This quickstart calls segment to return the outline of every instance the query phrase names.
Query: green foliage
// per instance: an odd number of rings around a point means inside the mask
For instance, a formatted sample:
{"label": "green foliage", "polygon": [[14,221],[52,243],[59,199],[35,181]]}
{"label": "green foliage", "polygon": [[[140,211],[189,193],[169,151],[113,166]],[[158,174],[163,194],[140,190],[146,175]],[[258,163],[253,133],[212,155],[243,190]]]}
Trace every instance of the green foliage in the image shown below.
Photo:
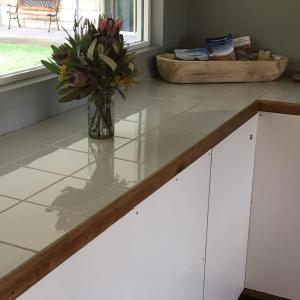
{"label": "green foliage", "polygon": [[41,62],[47,69],[56,74],[59,75],[60,71],[59,72],[59,68],[54,62],[50,61],[49,62],[44,60],[41,60]]}
{"label": "green foliage", "polygon": [[115,89],[119,91],[120,95],[125,98],[124,90],[130,87],[136,74],[136,68],[134,62],[134,54],[128,53],[128,49],[120,32],[123,22],[119,19],[105,18],[100,16],[98,27],[88,19],[76,21],[74,21],[73,36],[68,33],[67,42],[63,44],[59,47],[51,46],[53,52],[52,57],[49,61],[42,61],[42,64],[51,71],[59,75],[59,82],[56,88],[60,96],[60,102],[67,102],[85,97],[97,90]]}

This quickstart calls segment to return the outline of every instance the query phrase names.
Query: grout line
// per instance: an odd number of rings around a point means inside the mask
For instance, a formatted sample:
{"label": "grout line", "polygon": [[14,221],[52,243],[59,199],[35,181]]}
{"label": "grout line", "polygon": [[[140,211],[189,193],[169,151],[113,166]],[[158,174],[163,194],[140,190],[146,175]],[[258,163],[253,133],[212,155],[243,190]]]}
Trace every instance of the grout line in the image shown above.
{"label": "grout line", "polygon": [[0,212],[0,217],[1,215],[2,214],[8,211],[9,210],[14,208],[18,205],[22,203],[22,200],[18,200],[17,199],[18,203],[16,203],[13,205]]}
{"label": "grout line", "polygon": [[[51,209],[60,211],[82,216],[86,218],[89,218],[93,216],[97,211],[96,212],[91,214],[92,215],[85,214],[81,212],[77,211],[70,210],[68,209],[55,206],[49,205],[44,204],[31,201],[29,200],[31,199],[27,199],[27,200],[22,201],[22,203],[25,203],[33,205],[38,206],[45,208],[51,208]],[[105,207],[106,206],[102,207],[105,208]]]}
{"label": "grout line", "polygon": [[[32,197],[55,185],[60,182],[67,178],[76,178],[87,181],[91,180],[83,178],[74,176],[76,173],[81,171],[91,165],[98,162],[95,158],[95,160],[91,162],[79,169],[70,174],[63,174],[31,167],[24,165],[15,163],[18,166],[22,166],[22,167],[43,172],[50,173],[56,175],[63,176],[61,179],[53,183],[24,199],[18,199],[12,198],[19,201],[27,201]],[[130,143],[134,141],[139,141],[137,142],[145,143],[142,138],[156,129],[167,123],[193,108],[206,102],[204,99],[203,101],[191,106],[185,110],[180,113],[176,114],[169,119],[157,125],[150,129],[145,131],[142,135],[137,136],[135,139],[131,139],[120,137],[128,140],[127,143],[115,149],[108,154],[112,154],[118,150],[126,146]],[[118,160],[130,162],[141,165],[148,166],[146,165],[158,168],[162,165],[147,164],[143,162],[124,159],[125,158],[112,157],[112,159],[116,159]],[[92,155],[91,153],[67,148],[66,150],[89,154]],[[38,152],[42,151],[47,147],[44,147],[30,154],[26,155],[26,157]],[[55,142],[57,143],[47,146],[52,147],[65,149],[66,148],[54,145],[60,142]],[[78,132],[64,139],[65,140],[70,138],[78,134]],[[112,185],[103,183],[103,184],[114,187],[119,187],[116,185]],[[188,130],[182,129],[183,132],[193,132]],[[155,142],[153,143],[159,144],[159,142]],[[106,157],[109,159],[109,156]],[[20,158],[18,161],[22,159]],[[6,197],[6,195],[2,195]]]}
{"label": "grout line", "polygon": [[[147,167],[147,166],[153,168],[159,168],[162,166],[150,164],[143,162],[135,161],[126,159],[113,156],[106,156],[108,157],[103,157],[109,159],[116,161],[114,160],[120,161],[132,163],[137,165],[141,165]],[[88,167],[92,166],[93,164],[97,164],[97,160],[95,161],[90,163],[86,166],[82,167],[82,168],[74,172],[67,176],[66,177],[66,178],[69,177],[82,179],[90,181],[90,179],[86,179],[81,177],[73,176],[77,173],[83,170]],[[130,143],[130,142],[126,144],[126,145]],[[117,149],[117,150],[121,148],[121,147]],[[144,143],[143,141],[140,142]],[[113,154],[112,152],[111,154]]]}
{"label": "grout line", "polygon": [[25,168],[37,171],[46,173],[60,176],[65,177],[69,175],[70,174],[65,175],[67,174],[57,173],[52,171],[40,169],[39,168],[29,167],[31,166],[21,164],[15,163],[16,166]]}
{"label": "grout line", "polygon": [[44,191],[53,186],[59,183],[68,177],[66,176],[64,177],[63,177],[57,181],[56,181],[53,183],[43,188],[37,192],[36,192],[22,200],[21,199],[22,203],[24,201],[28,201],[28,199],[29,199]]}
{"label": "grout line", "polygon": [[0,240],[0,245],[1,243],[5,245],[10,246],[17,248],[21,248],[20,249],[32,252],[36,254],[40,252],[39,251],[28,248],[21,246],[11,243],[3,241]]}
{"label": "grout line", "polygon": [[0,193],[0,197],[1,196],[11,199],[12,200],[21,201],[23,200],[15,197],[14,197],[6,195]]}
{"label": "grout line", "polygon": [[11,199],[14,200],[19,201],[23,201],[23,199],[21,199],[7,195],[3,194],[0,193],[0,196],[6,197]]}
{"label": "grout line", "polygon": [[[85,153],[90,153],[78,150],[60,146],[58,144],[77,135],[84,130],[77,129],[70,127],[71,128],[78,131],[73,134],[65,138],[58,140],[53,143],[44,143],[37,141],[33,141],[37,144],[43,146],[37,150],[21,156],[16,159],[11,161],[10,163],[15,163],[16,165],[25,167],[25,166],[16,162],[43,151],[48,148],[54,147],[58,149],[63,149],[76,152]],[[144,136],[151,132],[151,131],[156,129],[176,118],[188,111],[201,104],[207,101],[203,99],[202,101],[194,105],[192,105],[188,108],[168,119],[154,126],[147,129],[140,135],[134,138],[130,138],[116,135],[116,137],[128,139],[127,143],[117,148],[112,151],[113,152],[127,145],[132,141],[139,140]],[[21,137],[17,137],[13,136],[19,131],[16,131],[8,134],[11,138],[29,141],[29,139],[22,139]],[[139,124],[141,122],[135,122],[128,120],[124,119],[120,119],[130,123]],[[67,175],[53,172],[49,171],[45,171],[51,173],[58,175],[67,176]],[[82,109],[83,105],[82,107],[72,109],[69,112]],[[35,123],[36,124],[42,123],[47,120],[46,120]],[[44,171],[46,170],[37,169],[36,170]],[[58,116],[49,119],[48,120],[51,120]],[[6,165],[0,166],[2,167],[8,166]],[[34,125],[32,124],[26,127]],[[63,113],[59,115],[63,115]],[[219,89],[222,90],[224,89]],[[133,107],[135,106],[130,106]],[[142,108],[137,108],[140,109]],[[31,168],[34,169],[36,168]]]}
{"label": "grout line", "polygon": [[77,130],[79,131],[69,136],[62,139],[60,139],[56,141],[53,143],[49,144],[49,146],[53,146],[57,147],[57,144],[60,143],[61,143],[79,134],[83,132],[85,130],[79,129]]}
{"label": "grout line", "polygon": [[[146,129],[144,133],[131,140],[132,141],[137,141],[141,139],[143,137],[155,130],[159,128],[159,127],[163,128],[162,125],[163,125],[179,117],[179,116],[201,104],[205,102],[205,100],[203,100],[203,102],[193,105],[179,113],[175,114],[171,118],[164,121],[163,122],[156,125],[151,128],[147,129]],[[137,124],[145,124],[147,123],[135,122]],[[190,132],[188,131],[190,130],[186,130],[182,129],[182,131]],[[124,145],[123,146],[119,148],[119,149],[123,147]],[[140,140],[143,142],[145,141]],[[157,141],[156,143],[158,144]],[[127,121],[126,119],[125,121]],[[130,122],[129,120],[128,122]],[[176,127],[175,129],[177,129]]]}

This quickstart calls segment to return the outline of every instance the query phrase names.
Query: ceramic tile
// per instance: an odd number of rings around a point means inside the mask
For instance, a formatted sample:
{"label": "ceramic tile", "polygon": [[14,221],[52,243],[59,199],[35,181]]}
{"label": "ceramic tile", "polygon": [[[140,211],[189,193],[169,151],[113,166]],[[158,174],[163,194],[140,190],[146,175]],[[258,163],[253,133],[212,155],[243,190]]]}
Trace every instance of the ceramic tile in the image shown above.
{"label": "ceramic tile", "polygon": [[15,205],[19,203],[21,201],[19,201],[9,198],[2,196],[0,196],[0,213]]}
{"label": "ceramic tile", "polygon": [[21,139],[14,138],[12,137],[7,136],[0,138],[0,164],[5,164],[16,161],[17,160],[31,153],[33,153],[41,149],[46,147],[45,145]]}
{"label": "ceramic tile", "polygon": [[245,84],[231,84],[225,89],[209,97],[205,103],[210,105],[223,107],[234,108],[240,110],[244,108],[249,105],[256,100],[260,99],[262,95],[266,93],[271,87],[267,84],[261,83],[249,83]]}
{"label": "ceramic tile", "polygon": [[180,115],[176,118],[162,125],[163,127],[170,128],[184,129],[188,131],[198,131],[203,133],[208,134],[221,125],[225,122],[232,118],[233,116],[237,114],[238,110],[234,109],[220,108],[216,106],[212,106],[205,104],[200,104],[191,110],[185,113]]}
{"label": "ceramic tile", "polygon": [[127,99],[128,103],[132,106],[140,108],[140,110],[150,107],[157,109],[163,112],[176,113],[180,113],[206,100],[205,99],[199,98],[191,98],[186,95],[179,98],[170,97],[168,98],[158,98],[147,96],[142,96],[134,95]]}
{"label": "ceramic tile", "polygon": [[[0,234],[0,257],[8,258],[0,262],[0,277],[9,272],[35,253],[10,246],[2,243],[18,245],[25,248],[39,251],[85,220],[89,216],[102,209],[135,185],[149,176],[159,168],[164,166],[226,121],[257,99],[279,100],[300,103],[300,85],[289,80],[283,79],[276,82],[247,84],[208,84],[178,85],[155,80],[142,82],[128,92],[126,102],[116,95],[114,99],[115,107],[115,138],[104,141],[91,140],[87,136],[87,107],[83,106],[46,121],[25,128],[0,139],[0,166],[8,165],[0,169]],[[17,166],[11,163],[16,161],[25,166]],[[44,144],[57,145],[44,148]],[[65,177],[53,173],[69,175]],[[26,201],[21,202],[7,197]]]}
{"label": "ceramic tile", "polygon": [[56,173],[57,174],[68,175],[74,172],[95,161],[95,157],[93,155],[86,153],[59,148],[52,146],[45,149],[18,161],[17,160],[17,164],[40,170]]}
{"label": "ceramic tile", "polygon": [[[145,135],[140,138],[140,139],[148,144],[152,143],[161,144],[167,144],[175,148],[179,148],[183,150],[188,148],[197,143],[200,139],[204,137],[204,133],[201,133],[201,131],[191,131],[185,130],[181,128],[170,128],[161,126],[157,128],[150,131]],[[167,121],[166,127],[168,123]]]}
{"label": "ceramic tile", "polygon": [[21,249],[16,247],[0,243],[0,255],[1,259],[0,268],[0,278],[6,275],[15,269],[30,258],[36,253],[31,251]]}
{"label": "ceramic tile", "polygon": [[201,99],[208,97],[217,92],[220,91],[227,86],[224,84],[175,84],[159,81],[161,80],[150,80],[139,84],[133,89],[129,90],[128,99],[131,97],[144,97],[145,95],[160,99],[176,99],[181,100],[190,99],[194,98]]}
{"label": "ceramic tile", "polygon": [[158,169],[157,168],[150,166],[145,165],[127,161],[121,160],[114,158],[108,159],[103,159],[92,164],[86,167],[80,171],[72,175],[72,176],[94,181],[97,182],[102,182],[106,184],[111,185],[117,186],[123,188],[130,188],[132,187],[149,176]]}
{"label": "ceramic tile", "polygon": [[281,78],[281,79],[270,83],[271,87],[270,92],[279,93],[287,93],[300,94],[300,87],[299,83],[293,81],[293,80],[285,78]]}
{"label": "ceramic tile", "polygon": [[[61,124],[64,126],[70,127],[79,130],[86,130],[88,127],[88,110],[87,105],[84,105],[84,106],[77,108],[53,118],[51,121]],[[122,118],[115,114],[115,120],[118,120]],[[116,110],[116,105],[115,108]]]}
{"label": "ceramic tile", "polygon": [[13,165],[7,165],[9,166],[0,169],[0,195],[2,195],[18,199],[23,200],[37,192],[58,181],[63,178],[62,176],[32,169]]}
{"label": "ceramic tile", "polygon": [[280,91],[273,91],[273,90],[268,92],[261,97],[262,100],[267,100],[285,102],[300,103],[300,91],[299,93],[295,93]]}
{"label": "ceramic tile", "polygon": [[112,187],[101,184],[97,179],[89,181],[81,179],[69,177],[65,179],[28,199],[27,201],[39,204],[79,213],[88,216],[90,216],[108,205],[126,191],[126,190],[115,187]]}
{"label": "ceramic tile", "polygon": [[[141,140],[135,140],[114,152],[114,157],[117,158],[131,161],[145,164],[150,166],[154,166],[161,167],[175,158],[182,153],[183,149],[179,146],[174,148],[174,145],[166,143],[159,143],[145,142]],[[177,140],[178,145],[180,145],[180,141]]]}
{"label": "ceramic tile", "polygon": [[149,107],[141,108],[139,111],[128,116],[126,118],[127,121],[141,123],[145,124],[149,128],[153,128],[160,125],[169,120],[176,117],[179,114],[172,112],[166,111],[156,106],[151,106]]}
{"label": "ceramic tile", "polygon": [[140,136],[150,129],[151,128],[147,128],[146,124],[142,123],[138,123],[122,120],[121,120],[115,123],[115,136],[129,139],[134,139]]}
{"label": "ceramic tile", "polygon": [[128,139],[118,137],[110,138],[112,139],[97,140],[89,138],[87,132],[81,132],[71,137],[56,144],[56,146],[89,153],[94,155],[96,157],[107,155],[117,149],[131,141]]}
{"label": "ceramic tile", "polygon": [[84,221],[86,218],[80,215],[58,210],[24,202],[0,214],[0,241],[36,251],[40,251],[41,250],[59,238],[77,225]]}
{"label": "ceramic tile", "polygon": [[84,106],[77,108],[57,116],[52,119],[51,120],[56,123],[61,124],[61,125],[80,130],[85,130],[88,126],[88,112],[87,105],[84,105]]}
{"label": "ceramic tile", "polygon": [[123,99],[119,96],[115,97],[115,103],[117,103],[116,106],[121,105],[127,107],[132,107],[141,108],[146,107],[150,105],[156,105],[163,100],[163,99],[152,97],[151,96],[144,93],[142,96],[140,93],[139,94],[135,88],[133,92],[134,93],[129,93],[129,95],[127,95],[126,102],[124,103],[122,103]]}
{"label": "ceramic tile", "polygon": [[73,128],[59,123],[51,120],[47,120],[27,127],[23,129],[17,131],[11,134],[10,136],[17,138],[33,141],[50,145],[68,137],[78,132],[79,130]]}
{"label": "ceramic tile", "polygon": [[118,119],[126,119],[132,115],[133,115],[141,110],[141,108],[126,105],[122,105],[118,103],[116,103],[115,106],[115,118]]}

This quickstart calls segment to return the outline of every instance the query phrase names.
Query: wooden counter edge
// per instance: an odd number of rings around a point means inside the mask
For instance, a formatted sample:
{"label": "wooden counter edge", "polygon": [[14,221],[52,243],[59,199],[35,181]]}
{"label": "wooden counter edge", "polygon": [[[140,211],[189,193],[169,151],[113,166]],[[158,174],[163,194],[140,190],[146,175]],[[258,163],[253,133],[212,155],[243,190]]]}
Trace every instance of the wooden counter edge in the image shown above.
{"label": "wooden counter edge", "polygon": [[261,100],[257,100],[215,130],[210,134],[179,156],[167,165],[156,172],[151,176],[138,184],[106,207],[75,228],[46,248],[21,265],[13,271],[0,279],[0,299],[3,300],[15,299],[78,251],[103,232],[149,196],[204,154],[228,136],[234,131],[247,121],[259,111],[263,111],[279,113],[300,115],[300,104],[294,104],[290,103]]}
{"label": "wooden counter edge", "polygon": [[289,299],[280,297],[273,295],[269,295],[271,294],[264,293],[249,289],[244,289],[243,293],[242,294],[243,296],[247,296],[253,298],[263,300],[291,300]]}

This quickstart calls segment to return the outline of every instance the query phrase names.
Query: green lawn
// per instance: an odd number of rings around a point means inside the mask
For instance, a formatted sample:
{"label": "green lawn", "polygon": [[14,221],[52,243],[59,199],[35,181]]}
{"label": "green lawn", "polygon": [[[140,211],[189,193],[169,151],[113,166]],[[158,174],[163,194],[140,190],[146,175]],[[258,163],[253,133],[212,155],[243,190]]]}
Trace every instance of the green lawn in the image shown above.
{"label": "green lawn", "polygon": [[48,58],[52,52],[51,48],[48,46],[41,46],[29,44],[0,43],[0,75],[17,71],[35,66],[40,65],[40,60]]}

